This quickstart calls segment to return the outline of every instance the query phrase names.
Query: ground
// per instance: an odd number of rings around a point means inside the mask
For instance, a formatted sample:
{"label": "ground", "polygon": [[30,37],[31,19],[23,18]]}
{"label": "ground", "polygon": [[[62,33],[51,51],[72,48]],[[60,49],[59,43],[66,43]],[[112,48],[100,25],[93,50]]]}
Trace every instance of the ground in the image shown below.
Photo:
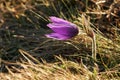
{"label": "ground", "polygon": [[[58,80],[111,80],[109,79],[115,80],[119,80],[120,76],[120,68],[119,70],[120,64],[120,35],[119,37],[120,31],[120,7],[119,9],[120,1],[118,0],[103,0],[99,1],[95,0],[16,0],[1,0],[0,3],[0,58],[1,62],[0,69],[1,73],[0,74],[1,80]],[[46,26],[49,22],[49,16],[56,16],[69,21],[77,25],[81,29],[82,33],[69,40],[61,41],[47,38],[43,35],[52,31]],[[95,35],[96,48],[92,46],[92,38],[93,34]],[[96,61],[92,56],[92,50],[96,50]],[[89,27],[94,33],[92,33],[88,28]]]}

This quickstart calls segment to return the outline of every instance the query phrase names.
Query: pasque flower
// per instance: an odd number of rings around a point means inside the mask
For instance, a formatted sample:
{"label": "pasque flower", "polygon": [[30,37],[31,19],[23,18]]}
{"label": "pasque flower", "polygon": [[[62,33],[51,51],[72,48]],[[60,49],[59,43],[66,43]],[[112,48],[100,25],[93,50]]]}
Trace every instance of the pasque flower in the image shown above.
{"label": "pasque flower", "polygon": [[50,18],[51,24],[50,22],[47,26],[54,32],[45,35],[46,37],[51,38],[58,40],[66,40],[71,38],[77,35],[79,31],[76,25],[70,22],[57,17],[51,16]]}

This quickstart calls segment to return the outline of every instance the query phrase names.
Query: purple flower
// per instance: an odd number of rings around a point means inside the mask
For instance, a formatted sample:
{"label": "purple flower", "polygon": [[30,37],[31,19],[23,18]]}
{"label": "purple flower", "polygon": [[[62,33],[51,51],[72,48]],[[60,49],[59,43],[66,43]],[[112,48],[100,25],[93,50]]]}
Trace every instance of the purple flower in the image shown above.
{"label": "purple flower", "polygon": [[79,31],[78,30],[78,29],[75,24],[72,23],[67,21],[60,18],[58,18],[53,16],[49,18],[51,19],[49,20],[53,23],[49,23],[47,26],[54,32],[52,33],[44,35],[49,38],[52,38],[58,40],[66,40],[71,38],[77,35]]}

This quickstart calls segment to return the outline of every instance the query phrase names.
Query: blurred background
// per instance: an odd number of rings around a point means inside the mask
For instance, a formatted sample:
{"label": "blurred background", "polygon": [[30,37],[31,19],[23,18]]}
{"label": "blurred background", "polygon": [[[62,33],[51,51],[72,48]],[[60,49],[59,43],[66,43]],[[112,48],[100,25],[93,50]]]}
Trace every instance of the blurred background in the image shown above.
{"label": "blurred background", "polygon": [[[87,67],[90,72],[94,70],[92,70],[93,64],[93,60],[91,57],[92,51],[91,42],[92,42],[89,36],[87,35],[82,34],[77,36],[73,39],[65,41],[59,41],[47,38],[43,35],[52,31],[46,26],[50,21],[49,20],[49,16],[54,16],[62,18],[74,23],[79,26],[82,30],[84,24],[81,22],[83,21],[81,15],[84,14],[89,23],[86,22],[86,24],[90,24],[91,28],[95,31],[96,37],[97,49],[97,71],[96,76],[94,72],[93,73],[94,75],[97,80],[102,80],[106,79],[115,78],[119,79],[120,73],[120,68],[119,70],[120,64],[120,1],[118,0],[0,0],[0,55],[1,61],[0,70],[3,74],[1,75],[2,79],[2,80],[6,80],[7,78],[3,77],[5,71],[8,75],[9,70],[15,73],[20,71],[13,69],[13,66],[18,69],[24,68],[23,66],[21,67],[16,63],[20,62],[22,64],[27,61],[29,62],[27,58],[25,57],[28,57],[30,61],[36,64],[36,60],[41,61],[39,62],[43,63],[45,59],[46,64],[62,63],[61,64],[57,64],[59,67],[65,70],[63,66],[68,65],[67,68],[70,66],[68,63],[62,64],[67,60],[73,62],[76,64],[83,64]],[[95,79],[93,77],[89,76],[89,80]],[[72,71],[70,68],[70,72],[74,72],[74,68]],[[76,69],[79,69],[75,67],[76,66],[71,66]],[[77,72],[81,74],[78,70]],[[32,66],[34,65],[28,64]],[[10,73],[10,77],[12,77],[11,75]],[[69,75],[73,75],[75,74],[71,74]],[[83,78],[83,80],[87,80],[85,79]],[[27,78],[24,79],[27,80]],[[10,63],[15,63],[13,64]],[[78,80],[80,79],[79,77]],[[50,79],[45,79],[48,80]]]}

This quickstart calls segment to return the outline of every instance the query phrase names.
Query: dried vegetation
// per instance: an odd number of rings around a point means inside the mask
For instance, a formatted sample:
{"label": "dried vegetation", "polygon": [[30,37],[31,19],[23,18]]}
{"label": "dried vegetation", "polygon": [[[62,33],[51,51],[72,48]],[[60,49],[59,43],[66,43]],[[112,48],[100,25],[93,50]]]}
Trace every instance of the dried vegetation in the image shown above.
{"label": "dried vegetation", "polygon": [[[112,79],[119,80],[120,74],[120,35],[120,1],[118,0],[0,0],[0,54],[1,60],[0,58],[1,63],[0,68],[0,76],[1,80],[57,80],[108,80]],[[97,62],[91,57],[92,51],[91,42],[91,38],[85,34],[81,34],[73,39],[66,41],[58,41],[50,39],[45,38],[43,34],[50,32],[46,25],[49,21],[49,16],[58,16],[62,18],[66,19],[78,25],[82,30],[84,25],[90,25],[96,34],[96,39],[97,49],[96,47],[97,55]],[[84,15],[89,22],[83,24],[82,20],[81,15]],[[94,71],[93,67],[94,61],[97,65]]]}

